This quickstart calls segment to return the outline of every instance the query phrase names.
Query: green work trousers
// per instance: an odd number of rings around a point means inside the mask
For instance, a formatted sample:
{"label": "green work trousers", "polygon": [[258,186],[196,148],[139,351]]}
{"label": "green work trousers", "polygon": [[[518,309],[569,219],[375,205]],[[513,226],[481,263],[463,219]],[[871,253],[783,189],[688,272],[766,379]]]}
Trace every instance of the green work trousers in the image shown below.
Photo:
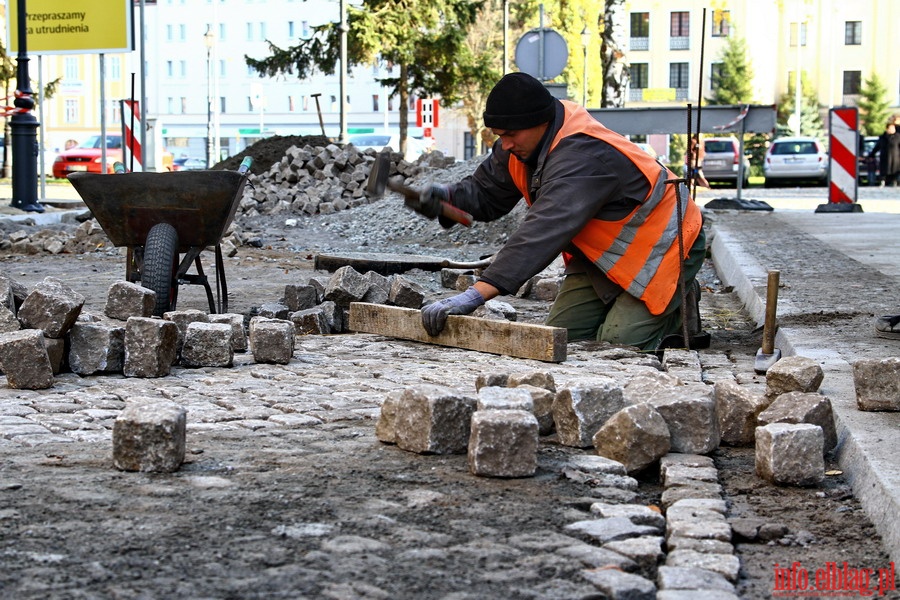
{"label": "green work trousers", "polygon": [[[567,274],[547,319],[546,325],[568,329],[568,341],[590,339],[623,345],[635,346],[644,350],[655,351],[664,337],[670,334],[679,333],[681,329],[681,296],[679,290],[661,315],[652,315],[641,301],[626,293],[621,293],[611,302],[605,303],[599,298],[586,273]],[[684,263],[684,279],[689,287],[702,266],[706,252],[706,241],[702,228]]]}

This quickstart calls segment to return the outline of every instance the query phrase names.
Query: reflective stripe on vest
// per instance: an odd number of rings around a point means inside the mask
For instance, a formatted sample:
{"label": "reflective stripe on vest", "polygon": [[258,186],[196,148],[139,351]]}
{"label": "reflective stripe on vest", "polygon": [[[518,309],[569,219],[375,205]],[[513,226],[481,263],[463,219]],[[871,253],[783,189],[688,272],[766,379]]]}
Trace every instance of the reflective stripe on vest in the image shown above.
{"label": "reflective stripe on vest", "polygon": [[[651,314],[658,315],[665,310],[675,293],[681,269],[677,243],[679,208],[682,221],[684,256],[688,254],[699,233],[702,222],[699,207],[690,200],[684,184],[666,185],[665,180],[675,176],[640,148],[603,126],[578,104],[562,100],[565,110],[564,123],[550,144],[548,156],[562,139],[573,134],[584,133],[610,144],[631,160],[651,185],[651,190],[641,204],[623,219],[616,221],[591,220],[572,241],[610,279],[646,305]],[[514,182],[530,206],[532,202],[526,165],[510,156],[508,169]]]}

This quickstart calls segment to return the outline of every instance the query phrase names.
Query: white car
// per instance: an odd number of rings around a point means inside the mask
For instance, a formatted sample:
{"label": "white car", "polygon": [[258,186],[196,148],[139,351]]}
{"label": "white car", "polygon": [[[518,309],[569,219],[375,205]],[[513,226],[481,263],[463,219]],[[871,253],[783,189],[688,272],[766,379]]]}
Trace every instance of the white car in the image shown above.
{"label": "white car", "polygon": [[766,153],[763,165],[765,179],[765,187],[772,187],[777,184],[790,182],[813,181],[820,185],[824,185],[827,181],[828,156],[823,146],[815,137],[785,137],[773,140]]}
{"label": "white car", "polygon": [[[379,151],[389,146],[393,151],[398,152],[400,148],[399,133],[375,132],[373,133],[355,134],[348,137],[348,142],[361,150],[372,148]],[[405,155],[405,159],[410,162],[414,161],[424,153],[430,151],[430,145],[423,140],[409,136],[407,138],[407,149]]]}

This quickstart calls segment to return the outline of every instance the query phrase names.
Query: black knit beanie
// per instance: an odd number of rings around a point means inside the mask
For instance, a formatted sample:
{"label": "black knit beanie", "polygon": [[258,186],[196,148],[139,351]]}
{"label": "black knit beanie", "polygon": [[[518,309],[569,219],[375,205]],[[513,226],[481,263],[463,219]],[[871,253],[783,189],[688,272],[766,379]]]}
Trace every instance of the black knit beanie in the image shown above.
{"label": "black knit beanie", "polygon": [[511,130],[527,129],[551,121],[554,115],[555,107],[554,98],[540,81],[525,73],[518,72],[505,75],[494,87],[488,96],[483,117],[485,126],[492,129]]}

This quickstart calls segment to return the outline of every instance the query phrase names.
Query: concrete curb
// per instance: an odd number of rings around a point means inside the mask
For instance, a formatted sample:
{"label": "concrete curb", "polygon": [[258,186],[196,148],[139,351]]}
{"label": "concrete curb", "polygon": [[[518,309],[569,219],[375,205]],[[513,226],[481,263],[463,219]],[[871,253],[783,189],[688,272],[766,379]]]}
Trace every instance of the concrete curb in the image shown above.
{"label": "concrete curb", "polygon": [[[776,336],[776,345],[785,356],[800,355],[819,361],[825,373],[820,391],[831,400],[839,438],[836,456],[858,500],[881,536],[892,561],[900,562],[900,520],[896,516],[900,511],[900,472],[897,468],[899,451],[893,436],[885,436],[885,428],[900,432],[900,413],[863,412],[856,408],[856,394],[851,365],[816,340],[805,339],[801,331],[780,326]],[[767,272],[736,243],[727,231],[712,224],[711,256],[718,273],[725,285],[732,286],[753,319],[760,325],[764,320]],[[779,313],[782,313],[782,303],[779,299]]]}

